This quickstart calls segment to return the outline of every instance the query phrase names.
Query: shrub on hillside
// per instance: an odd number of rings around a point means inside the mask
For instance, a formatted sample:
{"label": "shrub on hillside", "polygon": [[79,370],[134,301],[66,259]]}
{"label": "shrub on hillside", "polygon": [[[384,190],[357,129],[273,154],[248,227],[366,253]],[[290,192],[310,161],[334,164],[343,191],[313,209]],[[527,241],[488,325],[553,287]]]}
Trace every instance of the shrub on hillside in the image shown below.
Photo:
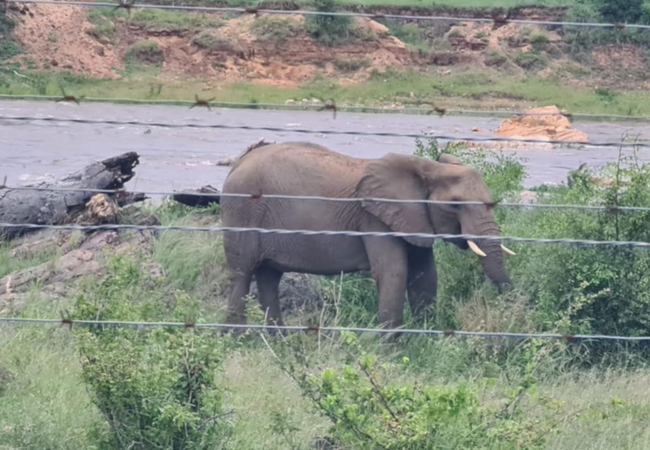
{"label": "shrub on hillside", "polygon": [[[350,17],[338,16],[324,16],[314,15],[306,17],[306,29],[315,40],[324,45],[332,46],[355,40],[371,40],[375,35],[371,32],[362,30],[356,25],[354,20]],[[336,0],[315,0],[316,10],[322,12],[337,12]]]}
{"label": "shrub on hillside", "polygon": [[[224,340],[212,334],[181,328],[148,328],[144,329],[103,326],[94,326],[74,331],[81,357],[83,381],[88,388],[94,403],[104,416],[110,428],[112,442],[105,442],[107,448],[149,449],[153,448],[194,449],[220,448],[229,433],[228,415],[223,411],[223,393],[215,378],[225,355]],[[140,321],[200,319],[199,306],[181,293],[169,294],[162,284],[143,273],[137,262],[117,258],[111,262],[109,276],[84,290],[78,297],[72,315],[76,319]]]}
{"label": "shrub on hillside", "polygon": [[645,0],[599,0],[598,5],[599,11],[602,17],[605,21],[617,23],[635,23],[639,22],[643,14],[643,8]]}
{"label": "shrub on hillside", "polygon": [[130,66],[156,66],[162,64],[165,59],[164,52],[155,41],[140,41],[130,46],[124,56],[125,63]]}
{"label": "shrub on hillside", "polygon": [[278,43],[283,43],[287,41],[287,39],[295,34],[303,28],[302,24],[294,20],[276,17],[270,15],[266,15],[259,18],[254,21],[251,27],[251,30],[258,39]]}

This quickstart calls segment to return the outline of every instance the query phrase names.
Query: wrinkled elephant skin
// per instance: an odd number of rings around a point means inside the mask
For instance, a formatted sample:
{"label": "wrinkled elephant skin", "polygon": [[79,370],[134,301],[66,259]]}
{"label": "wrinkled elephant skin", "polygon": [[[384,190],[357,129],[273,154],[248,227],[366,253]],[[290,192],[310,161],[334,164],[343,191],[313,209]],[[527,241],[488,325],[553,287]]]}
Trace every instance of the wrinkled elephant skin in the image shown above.
{"label": "wrinkled elephant skin", "polygon": [[[479,172],[463,165],[455,157],[443,155],[436,161],[413,156],[390,154],[378,159],[358,159],[342,155],[315,144],[298,142],[266,145],[246,152],[233,166],[224,184],[223,193],[251,194],[253,198],[221,197],[222,224],[227,227],[254,227],[258,228],[440,234],[498,235],[498,228],[489,207],[482,205],[406,204],[370,201],[340,202],[268,198],[264,195],[299,195],[341,198],[454,201],[492,202],[492,198]],[[245,233],[225,233],[224,244],[231,284],[228,302],[228,323],[241,324],[246,322],[245,297],[249,292],[252,276],[256,278],[261,306],[267,314],[267,324],[283,325],[278,298],[278,286],[284,271],[328,275],[369,270],[377,284],[379,301],[379,319],[383,326],[393,328],[402,326],[404,305],[407,297],[414,314],[436,303],[437,278],[431,239],[416,237],[383,237],[309,236]],[[511,284],[503,263],[503,249],[498,240],[479,240],[475,243],[459,239],[449,240],[462,249],[470,248],[481,255],[480,261],[488,278],[501,288]]]}

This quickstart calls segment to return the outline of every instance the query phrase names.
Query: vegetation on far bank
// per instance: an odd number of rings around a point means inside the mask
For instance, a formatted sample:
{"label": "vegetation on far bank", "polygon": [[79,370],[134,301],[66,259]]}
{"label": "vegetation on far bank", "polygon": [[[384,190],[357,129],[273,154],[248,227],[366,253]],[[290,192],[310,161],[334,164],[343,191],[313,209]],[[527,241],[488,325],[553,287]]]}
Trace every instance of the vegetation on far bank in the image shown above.
{"label": "vegetation on far bank", "polygon": [[[496,71],[478,71],[470,69],[457,73],[442,75],[435,71],[424,73],[413,71],[402,73],[391,71],[376,74],[366,83],[355,85],[342,85],[334,79],[319,77],[299,87],[270,87],[262,84],[242,83],[214,84],[206,87],[206,81],[200,79],[162,80],[153,67],[132,72],[120,80],[110,81],[63,73],[51,73],[23,72],[26,78],[19,77],[8,71],[0,73],[0,95],[60,95],[62,85],[67,93],[88,98],[148,100],[191,101],[197,95],[223,102],[260,103],[287,103],[316,99],[323,101],[333,100],[340,106],[397,107],[415,107],[430,108],[434,106],[453,108],[490,109],[521,109],[552,104],[571,112],[640,115],[650,115],[650,94],[644,91],[607,88],[577,88],[554,79],[508,77]],[[157,58],[155,49],[147,47],[144,58],[149,54]],[[135,56],[143,53],[139,49]]]}

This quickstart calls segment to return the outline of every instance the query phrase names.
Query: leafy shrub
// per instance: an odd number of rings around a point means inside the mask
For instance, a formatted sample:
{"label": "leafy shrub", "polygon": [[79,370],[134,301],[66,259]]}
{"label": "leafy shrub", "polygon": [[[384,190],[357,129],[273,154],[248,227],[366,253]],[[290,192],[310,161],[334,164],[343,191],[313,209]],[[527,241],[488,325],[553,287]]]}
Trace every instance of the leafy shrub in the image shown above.
{"label": "leafy shrub", "polygon": [[548,37],[546,34],[540,33],[536,33],[538,34],[533,34],[530,39],[531,45],[532,45],[534,50],[539,51],[541,51],[545,49],[549,41]]}
{"label": "leafy shrub", "polygon": [[[222,406],[223,394],[215,379],[216,373],[221,367],[225,352],[225,341],[214,335],[188,329],[160,328],[135,329],[94,326],[84,330],[74,330],[81,358],[83,381],[88,387],[94,403],[101,412],[110,426],[112,441],[105,444],[111,448],[148,449],[152,448],[197,449],[219,448],[229,433],[228,417]],[[75,319],[126,320],[132,321],[172,319],[182,321],[190,319],[201,320],[199,305],[180,293],[167,293],[162,283],[141,272],[136,261],[118,258],[111,261],[109,277],[88,287],[78,296],[72,315]]]}
{"label": "leafy shrub", "polygon": [[391,34],[406,44],[409,45],[417,50],[426,51],[430,50],[429,40],[424,29],[414,24],[402,24],[396,21],[389,21],[385,24],[389,27]]}
{"label": "leafy shrub", "polygon": [[637,22],[641,19],[643,12],[643,6],[644,0],[599,0],[599,11],[605,21],[620,23],[628,22],[629,23],[633,23]]}
{"label": "leafy shrub", "polygon": [[546,67],[547,62],[545,57],[541,54],[535,51],[531,51],[529,52],[523,52],[518,54],[515,58],[515,63],[521,67],[527,70],[538,70]]}
{"label": "leafy shrub", "polygon": [[10,33],[15,26],[15,22],[11,19],[6,16],[6,12],[4,10],[0,12],[0,37],[4,39],[8,39]]}
{"label": "leafy shrub", "polygon": [[6,16],[5,11],[0,11],[0,61],[3,61],[19,54],[22,52],[21,47],[11,39],[11,32],[15,26],[15,22]]}
{"label": "leafy shrub", "polygon": [[499,67],[502,66],[508,62],[507,56],[500,52],[496,51],[491,51],[487,56],[485,60],[486,65],[491,66],[495,66]]}
{"label": "leafy shrub", "polygon": [[11,40],[4,40],[0,42],[0,61],[5,60],[22,53],[22,49],[18,44]]}
{"label": "leafy shrub", "polygon": [[497,407],[490,407],[483,403],[478,394],[479,389],[485,391],[490,381],[480,383],[462,382],[455,385],[422,385],[404,376],[410,360],[404,357],[400,363],[381,363],[375,355],[367,353],[353,333],[344,333],[341,340],[341,349],[347,354],[346,363],[338,370],[327,368],[318,375],[312,374],[300,344],[289,342],[289,352],[279,352],[285,359],[281,360],[282,367],[298,384],[306,397],[312,400],[317,410],[331,422],[329,443],[356,449],[422,450],[450,448],[475,448],[530,449],[543,448],[545,437],[554,426],[544,410],[535,420],[527,419],[515,405],[527,398],[535,383],[532,375],[536,364],[528,364],[520,383],[506,398],[502,398]]}
{"label": "leafy shrub", "polygon": [[269,15],[265,15],[254,21],[251,29],[258,39],[268,41],[279,43],[286,42],[288,38],[294,35],[302,29],[302,24],[294,20],[277,17]]}
{"label": "leafy shrub", "polygon": [[88,19],[90,23],[94,25],[91,34],[96,38],[107,37],[114,36],[116,28],[114,21],[116,17],[117,11],[107,8],[90,8],[88,11]]}
{"label": "leafy shrub", "polygon": [[165,61],[164,53],[155,41],[140,41],[130,46],[125,54],[124,59],[125,63],[130,66],[136,66],[141,65],[145,66],[160,65]]}
{"label": "leafy shrub", "polygon": [[[332,46],[355,40],[369,40],[375,36],[370,35],[362,30],[357,26],[352,18],[341,16],[314,16],[306,17],[306,28],[310,35],[322,45]],[[316,10],[322,12],[336,12],[336,0],[315,0]]]}

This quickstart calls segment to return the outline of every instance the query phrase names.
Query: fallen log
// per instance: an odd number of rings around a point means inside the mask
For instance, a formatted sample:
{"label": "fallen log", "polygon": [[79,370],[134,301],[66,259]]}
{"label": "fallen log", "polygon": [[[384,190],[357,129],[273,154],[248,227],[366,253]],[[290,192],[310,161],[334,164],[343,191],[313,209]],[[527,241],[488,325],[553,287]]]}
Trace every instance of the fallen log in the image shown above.
{"label": "fallen log", "polygon": [[[0,222],[18,224],[58,225],[73,222],[85,212],[87,203],[96,195],[92,192],[74,191],[49,191],[15,190],[0,187]],[[43,183],[35,186],[41,188],[61,188],[115,190],[124,188],[125,183],[132,179],[135,174],[133,169],[139,164],[139,155],[133,151],[118,156],[94,163],[81,170],[53,183]],[[146,199],[145,194],[127,192],[108,195],[119,206],[123,206]],[[0,231],[0,239],[10,239],[23,234],[31,230],[23,228],[8,228]]]}
{"label": "fallen log", "polygon": [[211,203],[215,203],[219,204],[221,198],[217,195],[199,195],[202,194],[220,194],[219,190],[209,185],[200,188],[197,190],[190,190],[181,192],[173,195],[172,198],[175,201],[191,207],[208,207]]}
{"label": "fallen log", "polygon": [[[195,207],[208,207],[211,203],[215,203],[219,204],[221,198],[217,195],[200,195],[201,193],[214,194],[220,194],[219,190],[209,185],[208,185],[195,190],[188,190],[172,195],[173,200],[188,206]],[[267,142],[263,137],[248,146],[239,156],[226,158],[217,162],[216,166],[232,166],[241,158],[254,149],[276,143],[274,142]]]}

